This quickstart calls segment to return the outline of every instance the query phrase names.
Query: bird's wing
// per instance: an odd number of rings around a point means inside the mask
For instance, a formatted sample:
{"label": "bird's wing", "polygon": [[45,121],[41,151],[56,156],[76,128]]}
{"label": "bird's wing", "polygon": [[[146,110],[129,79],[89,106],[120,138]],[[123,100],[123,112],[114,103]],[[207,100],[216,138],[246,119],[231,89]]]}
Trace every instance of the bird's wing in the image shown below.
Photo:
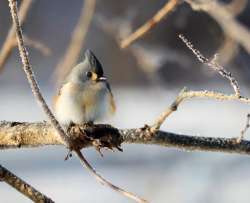
{"label": "bird's wing", "polygon": [[58,100],[60,95],[61,95],[62,87],[64,86],[61,86],[59,90],[55,96],[53,97],[52,102],[52,108],[55,109],[56,108],[56,104]]}
{"label": "bird's wing", "polygon": [[114,114],[116,110],[116,107],[114,99],[113,94],[111,90],[111,88],[109,84],[110,83],[106,83],[107,88],[110,94],[109,95],[110,102],[111,106],[110,104],[110,110],[112,114]]}

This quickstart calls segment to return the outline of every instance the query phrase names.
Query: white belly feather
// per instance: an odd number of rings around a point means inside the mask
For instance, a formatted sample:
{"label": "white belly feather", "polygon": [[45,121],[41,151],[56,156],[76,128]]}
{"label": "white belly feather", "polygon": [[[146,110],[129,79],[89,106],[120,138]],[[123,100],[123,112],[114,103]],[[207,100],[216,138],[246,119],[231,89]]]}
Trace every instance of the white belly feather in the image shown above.
{"label": "white belly feather", "polygon": [[103,87],[98,87],[97,90],[92,88],[87,91],[80,87],[79,86],[77,91],[72,91],[71,88],[63,88],[59,97],[56,103],[55,109],[55,113],[56,117],[60,123],[64,125],[68,125],[72,122],[77,124],[86,123],[84,122],[94,121],[101,118],[108,113],[109,105],[109,92]]}

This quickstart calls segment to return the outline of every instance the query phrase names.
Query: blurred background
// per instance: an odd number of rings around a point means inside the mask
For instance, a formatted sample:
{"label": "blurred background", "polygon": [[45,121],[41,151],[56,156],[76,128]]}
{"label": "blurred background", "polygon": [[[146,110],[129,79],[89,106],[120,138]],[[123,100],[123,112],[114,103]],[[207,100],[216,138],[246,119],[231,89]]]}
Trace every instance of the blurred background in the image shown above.
{"label": "blurred background", "polygon": [[[92,50],[102,63],[112,88],[117,105],[117,112],[114,118],[103,121],[120,128],[133,128],[152,123],[157,117],[174,99],[183,86],[193,90],[213,90],[230,94],[234,92],[228,82],[215,72],[200,63],[185,46],[178,37],[179,32],[183,34],[209,59],[218,52],[220,63],[235,76],[241,87],[243,96],[249,96],[250,71],[249,67],[250,61],[249,52],[240,44],[230,37],[216,20],[205,12],[192,10],[187,3],[182,3],[168,16],[142,37],[127,48],[121,49],[119,43],[153,16],[167,1],[150,1],[140,0],[134,1],[96,0],[93,17],[79,55],[78,62],[82,61],[84,51],[88,48]],[[226,203],[241,202],[249,202],[250,177],[248,173],[250,168],[249,156],[226,154],[221,153],[187,152],[155,146],[131,145],[124,145],[122,153],[105,151],[102,159],[94,149],[82,150],[88,159],[102,175],[115,184],[135,193],[154,203],[167,202],[205,203],[216,202]],[[62,147],[52,147],[0,151],[0,163],[57,202],[132,202],[124,197],[99,184],[80,164],[74,157],[67,161],[63,161],[67,151]],[[33,0],[23,25],[24,34],[30,39],[38,41],[49,49],[49,53],[44,53],[33,46],[28,47],[30,59],[39,84],[49,104],[61,83],[59,79],[61,68],[59,64],[68,48],[74,28],[81,14],[85,1],[77,0],[70,2],[66,0],[42,1]],[[237,102],[223,102],[208,100],[193,99],[182,103],[178,111],[171,115],[162,127],[163,130],[190,135],[219,137],[237,137],[245,124],[246,116],[250,109],[248,105]],[[46,119],[33,97],[23,72],[17,48],[14,48],[5,64],[1,67],[0,84],[1,99],[0,104],[0,120],[21,121],[41,121]],[[250,24],[250,2],[246,0],[227,1],[217,1],[226,6],[233,2],[240,8],[234,19],[249,30]],[[11,25],[11,20],[7,1],[0,1],[0,45],[4,44]],[[0,202],[30,202],[28,199],[4,183],[0,183]]]}

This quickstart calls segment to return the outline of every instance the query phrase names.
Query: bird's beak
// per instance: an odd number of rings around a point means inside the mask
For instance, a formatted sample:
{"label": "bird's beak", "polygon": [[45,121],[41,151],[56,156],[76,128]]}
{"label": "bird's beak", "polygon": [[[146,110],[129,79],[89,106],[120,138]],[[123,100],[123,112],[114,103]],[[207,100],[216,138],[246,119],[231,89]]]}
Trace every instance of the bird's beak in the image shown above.
{"label": "bird's beak", "polygon": [[96,81],[100,82],[104,82],[108,79],[105,77],[101,77],[96,79],[98,80]]}

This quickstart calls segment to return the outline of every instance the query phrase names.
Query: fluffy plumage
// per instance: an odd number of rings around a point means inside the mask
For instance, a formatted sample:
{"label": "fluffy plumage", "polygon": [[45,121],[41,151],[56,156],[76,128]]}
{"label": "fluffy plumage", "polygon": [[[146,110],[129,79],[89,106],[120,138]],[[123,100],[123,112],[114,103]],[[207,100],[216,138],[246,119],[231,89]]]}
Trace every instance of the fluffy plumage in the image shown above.
{"label": "fluffy plumage", "polygon": [[106,115],[115,112],[115,105],[112,93],[109,84],[106,79],[103,75],[103,69],[101,64],[95,56],[91,51],[87,50],[85,54],[85,58],[83,62],[79,64],[74,67],[66,80],[66,83],[62,87],[59,92],[54,101],[54,107],[55,115],[59,122],[64,125],[68,125],[72,122],[78,124],[89,122],[93,122],[98,119],[102,118]]}

